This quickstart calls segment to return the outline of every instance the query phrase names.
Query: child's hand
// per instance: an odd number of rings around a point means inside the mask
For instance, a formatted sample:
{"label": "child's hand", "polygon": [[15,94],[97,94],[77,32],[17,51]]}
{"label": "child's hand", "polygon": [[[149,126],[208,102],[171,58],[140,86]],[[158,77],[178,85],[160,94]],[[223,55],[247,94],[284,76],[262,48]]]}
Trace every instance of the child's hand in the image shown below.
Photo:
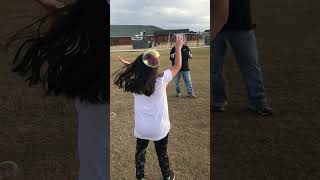
{"label": "child's hand", "polygon": [[126,65],[130,64],[131,63],[125,60],[120,56],[118,56],[118,60],[122,63]]}
{"label": "child's hand", "polygon": [[121,63],[123,60],[124,59],[120,56],[118,56],[118,59]]}
{"label": "child's hand", "polygon": [[177,34],[176,37],[176,48],[177,48],[181,49],[184,44],[186,41],[185,34],[181,33],[182,34]]}

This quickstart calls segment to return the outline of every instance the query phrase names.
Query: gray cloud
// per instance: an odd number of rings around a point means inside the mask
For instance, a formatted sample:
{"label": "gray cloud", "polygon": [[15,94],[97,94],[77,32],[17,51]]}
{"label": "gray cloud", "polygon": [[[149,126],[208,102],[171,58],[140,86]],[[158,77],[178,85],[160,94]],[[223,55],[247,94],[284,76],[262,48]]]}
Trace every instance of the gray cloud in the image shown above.
{"label": "gray cloud", "polygon": [[112,0],[110,4],[111,12],[111,24],[134,25],[154,25],[165,29],[180,28],[187,28],[191,30],[197,31],[201,31],[209,29],[210,21],[210,0],[184,0],[186,1],[178,0],[159,0],[155,2],[154,0]]}

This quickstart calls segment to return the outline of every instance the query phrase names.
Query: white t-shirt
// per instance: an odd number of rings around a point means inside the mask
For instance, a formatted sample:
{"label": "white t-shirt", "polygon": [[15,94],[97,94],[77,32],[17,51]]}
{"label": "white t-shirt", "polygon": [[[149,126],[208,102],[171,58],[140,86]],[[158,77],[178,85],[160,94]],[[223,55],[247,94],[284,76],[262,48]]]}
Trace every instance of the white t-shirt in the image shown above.
{"label": "white t-shirt", "polygon": [[164,77],[157,77],[155,84],[155,89],[153,93],[150,97],[143,95],[134,94],[134,101],[135,123],[135,127],[134,132],[136,137],[141,139],[145,139],[149,140],[156,141],[163,139],[168,133],[170,129],[170,122],[169,118],[167,96],[166,89],[167,85],[172,79],[172,74],[170,70],[165,70],[163,76]]}

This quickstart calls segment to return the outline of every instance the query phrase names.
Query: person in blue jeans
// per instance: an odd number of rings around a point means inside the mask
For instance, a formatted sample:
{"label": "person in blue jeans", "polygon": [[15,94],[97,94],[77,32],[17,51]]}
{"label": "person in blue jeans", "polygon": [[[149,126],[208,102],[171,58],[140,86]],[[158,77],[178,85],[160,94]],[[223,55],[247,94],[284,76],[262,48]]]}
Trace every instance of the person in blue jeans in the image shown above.
{"label": "person in blue jeans", "polygon": [[[188,93],[187,97],[195,98],[195,96],[193,90],[191,79],[191,77],[189,65],[189,61],[192,57],[192,54],[189,48],[185,43],[182,48],[181,50],[182,56],[182,66],[180,70],[175,77],[176,96],[179,97],[181,96],[180,81],[181,75],[183,79],[186,86],[187,92]],[[175,53],[175,47],[173,47],[170,52],[170,56],[169,59],[170,59],[172,63],[172,67],[174,65]]]}
{"label": "person in blue jeans", "polygon": [[243,78],[245,82],[249,103],[248,109],[261,115],[264,116],[272,115],[272,108],[268,105],[262,75],[261,68],[258,61],[258,55],[255,34],[255,24],[252,23],[251,12],[251,4],[250,0],[229,0],[229,17],[227,22],[224,26],[219,34],[218,33],[211,43],[211,54],[212,58],[211,67],[212,77],[211,75],[212,85],[212,92],[214,104],[213,108],[215,112],[219,112],[224,111],[227,104],[228,104],[227,97],[227,85],[224,76],[224,61],[227,48],[227,41],[231,45],[241,72]]}

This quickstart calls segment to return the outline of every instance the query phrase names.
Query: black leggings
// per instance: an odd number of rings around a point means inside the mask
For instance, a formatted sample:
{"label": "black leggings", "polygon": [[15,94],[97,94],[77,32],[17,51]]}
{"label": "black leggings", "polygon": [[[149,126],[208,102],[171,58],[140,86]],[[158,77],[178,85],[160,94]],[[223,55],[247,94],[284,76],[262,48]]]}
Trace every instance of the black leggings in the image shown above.
{"label": "black leggings", "polygon": [[[156,151],[158,157],[159,165],[160,166],[163,177],[166,178],[170,176],[169,160],[167,150],[168,138],[168,134],[167,136],[160,140],[154,142]],[[150,140],[141,139],[137,138],[136,151],[135,159],[136,165],[136,178],[144,178],[144,169],[145,159],[146,149],[148,145],[149,141]]]}

